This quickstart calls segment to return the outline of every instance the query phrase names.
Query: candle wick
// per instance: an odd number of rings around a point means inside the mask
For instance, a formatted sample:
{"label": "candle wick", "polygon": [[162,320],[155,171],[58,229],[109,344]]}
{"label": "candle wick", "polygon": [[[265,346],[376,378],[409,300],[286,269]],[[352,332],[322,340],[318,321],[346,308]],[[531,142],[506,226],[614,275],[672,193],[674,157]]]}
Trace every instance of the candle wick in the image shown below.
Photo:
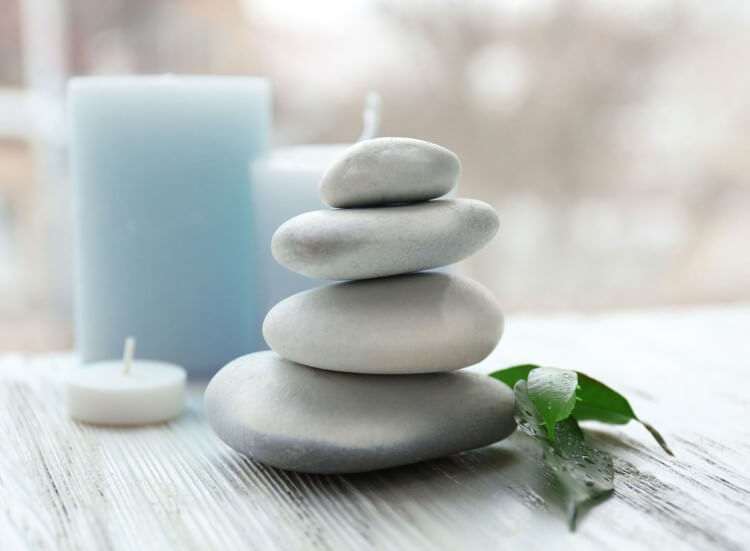
{"label": "candle wick", "polygon": [[125,341],[123,355],[123,369],[122,373],[127,376],[130,372],[131,366],[134,356],[135,346],[135,337],[127,337]]}
{"label": "candle wick", "polygon": [[365,105],[363,113],[363,129],[357,141],[361,141],[374,138],[379,133],[381,118],[381,97],[377,92],[369,91],[366,97]]}

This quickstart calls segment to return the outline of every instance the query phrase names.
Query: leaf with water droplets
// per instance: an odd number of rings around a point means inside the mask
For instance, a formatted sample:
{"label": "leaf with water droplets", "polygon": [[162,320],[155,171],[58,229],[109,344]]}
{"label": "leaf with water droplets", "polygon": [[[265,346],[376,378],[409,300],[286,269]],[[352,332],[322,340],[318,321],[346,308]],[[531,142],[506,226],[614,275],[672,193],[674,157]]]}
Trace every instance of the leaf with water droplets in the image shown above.
{"label": "leaf with water droplets", "polygon": [[588,442],[574,418],[569,416],[555,425],[555,440],[550,439],[547,430],[543,425],[544,421],[530,397],[526,381],[520,380],[514,386],[515,406],[515,417],[521,431],[535,438],[542,447],[546,474],[563,499],[570,529],[574,531],[580,512],[584,509],[599,502],[613,493],[614,469],[611,456],[605,452],[597,449]]}
{"label": "leaf with water droplets", "polygon": [[542,418],[550,440],[555,441],[555,424],[569,417],[576,403],[577,374],[573,371],[563,370],[551,367],[540,367],[529,371],[527,382],[527,389],[529,398]]}
{"label": "leaf with water droplets", "polygon": [[[625,424],[632,420],[641,423],[649,432],[666,453],[673,455],[664,438],[653,426],[639,419],[625,397],[605,384],[591,377],[577,371],[578,387],[576,391],[576,401],[571,415],[578,421],[592,420],[612,424]],[[494,378],[513,388],[518,381],[527,380],[531,372],[540,367],[533,364],[523,364],[496,371],[490,374]]]}

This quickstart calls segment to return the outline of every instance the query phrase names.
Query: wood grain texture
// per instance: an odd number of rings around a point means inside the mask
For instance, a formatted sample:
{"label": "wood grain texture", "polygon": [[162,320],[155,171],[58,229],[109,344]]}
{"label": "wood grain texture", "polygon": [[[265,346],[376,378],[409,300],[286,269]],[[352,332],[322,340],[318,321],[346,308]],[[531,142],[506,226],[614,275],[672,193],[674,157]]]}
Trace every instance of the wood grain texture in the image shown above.
{"label": "wood grain texture", "polygon": [[488,360],[473,369],[485,372],[516,363],[533,362],[585,371],[629,395],[637,413],[663,431],[677,457],[665,455],[638,424],[616,427],[588,424],[594,442],[614,454],[617,474],[615,496],[583,517],[578,533],[568,533],[556,496],[539,468],[539,451],[520,434],[494,446],[428,463],[360,475],[314,476],[274,470],[237,455],[212,435],[201,410],[201,384],[194,385],[184,416],[171,424],[135,429],[97,428],[71,422],[64,411],[64,376],[74,359],[67,355],[30,358],[7,356],[0,357],[0,549],[143,550],[158,549],[604,549],[747,549],[750,538],[750,431],[748,427],[750,368],[750,304],[741,307],[510,319],[504,341]]}

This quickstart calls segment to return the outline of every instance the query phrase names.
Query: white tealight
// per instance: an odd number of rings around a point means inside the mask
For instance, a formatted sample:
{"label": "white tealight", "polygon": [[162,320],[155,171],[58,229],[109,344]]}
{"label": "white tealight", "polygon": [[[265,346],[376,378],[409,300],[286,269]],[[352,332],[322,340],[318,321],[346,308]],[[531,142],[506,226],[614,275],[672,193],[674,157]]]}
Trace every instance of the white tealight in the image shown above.
{"label": "white tealight", "polygon": [[139,425],[165,422],[178,416],[183,409],[186,372],[181,366],[163,362],[132,359],[134,344],[129,338],[125,348],[125,358],[121,360],[98,362],[75,368],[69,376],[67,388],[68,411],[73,419],[88,423],[103,425]]}

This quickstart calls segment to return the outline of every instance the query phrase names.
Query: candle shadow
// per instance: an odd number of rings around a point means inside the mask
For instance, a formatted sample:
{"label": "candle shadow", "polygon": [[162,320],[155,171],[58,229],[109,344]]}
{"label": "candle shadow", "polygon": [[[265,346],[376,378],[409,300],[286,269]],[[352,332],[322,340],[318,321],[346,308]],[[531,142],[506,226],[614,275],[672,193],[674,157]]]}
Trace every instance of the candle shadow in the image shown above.
{"label": "candle shadow", "polygon": [[204,425],[209,427],[201,406],[197,406],[191,402],[186,402],[185,407],[179,415],[171,419],[161,421],[146,423],[139,423],[131,425],[127,425],[100,423],[95,423],[73,419],[68,420],[72,425],[80,428],[84,428],[115,432],[128,433],[134,432],[145,429],[154,428],[181,429],[192,429],[196,425]]}

